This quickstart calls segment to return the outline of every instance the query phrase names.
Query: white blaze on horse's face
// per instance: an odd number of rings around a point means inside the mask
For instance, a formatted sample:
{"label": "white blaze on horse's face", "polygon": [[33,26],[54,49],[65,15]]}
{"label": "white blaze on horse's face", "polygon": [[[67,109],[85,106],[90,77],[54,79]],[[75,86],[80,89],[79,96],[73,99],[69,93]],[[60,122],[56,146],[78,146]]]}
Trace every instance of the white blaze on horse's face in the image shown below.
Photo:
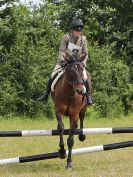
{"label": "white blaze on horse's face", "polygon": [[87,74],[85,68],[84,67],[83,73],[84,79],[86,82],[87,78]]}
{"label": "white blaze on horse's face", "polygon": [[83,85],[82,94],[83,96],[86,92],[86,88],[85,85]]}

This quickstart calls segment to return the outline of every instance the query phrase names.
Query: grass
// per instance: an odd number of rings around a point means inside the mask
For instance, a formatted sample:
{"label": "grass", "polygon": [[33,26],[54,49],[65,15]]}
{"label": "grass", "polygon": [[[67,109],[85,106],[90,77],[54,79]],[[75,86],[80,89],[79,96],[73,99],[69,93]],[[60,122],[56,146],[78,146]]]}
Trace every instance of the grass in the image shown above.
{"label": "grass", "polygon": [[[133,153],[133,148],[132,147],[128,148],[110,151],[106,152],[100,152],[81,155],[73,156],[73,171],[66,171],[64,168],[66,164],[66,160],[56,159],[32,162],[12,165],[0,166],[0,177],[132,177],[133,167],[132,163]],[[20,156],[25,156],[44,153],[58,151],[59,137],[21,137],[13,138],[0,138],[0,159],[6,158],[10,158]],[[1,119],[0,130],[19,130],[42,129],[55,129],[57,125],[56,119],[51,121],[44,119],[39,120],[23,119],[15,118],[13,119]],[[86,141],[82,142],[78,141],[78,136],[75,136],[75,141],[74,148],[85,147],[124,141],[132,140],[132,134],[117,134],[115,135],[87,135]],[[133,117],[131,116],[127,118],[117,119],[86,119],[84,123],[85,127],[106,127],[133,126]],[[64,124],[67,129],[69,124],[68,119],[64,119]],[[66,145],[67,136],[65,136],[65,143]]]}

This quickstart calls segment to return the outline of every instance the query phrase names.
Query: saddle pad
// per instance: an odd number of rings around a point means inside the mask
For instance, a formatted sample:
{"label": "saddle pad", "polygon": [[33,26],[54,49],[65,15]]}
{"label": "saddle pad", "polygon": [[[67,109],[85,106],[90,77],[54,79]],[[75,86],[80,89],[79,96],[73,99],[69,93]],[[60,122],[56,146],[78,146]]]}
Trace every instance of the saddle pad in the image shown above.
{"label": "saddle pad", "polygon": [[58,74],[52,83],[51,87],[51,91],[54,92],[54,88],[57,82],[62,75],[63,75],[64,71],[59,72]]}

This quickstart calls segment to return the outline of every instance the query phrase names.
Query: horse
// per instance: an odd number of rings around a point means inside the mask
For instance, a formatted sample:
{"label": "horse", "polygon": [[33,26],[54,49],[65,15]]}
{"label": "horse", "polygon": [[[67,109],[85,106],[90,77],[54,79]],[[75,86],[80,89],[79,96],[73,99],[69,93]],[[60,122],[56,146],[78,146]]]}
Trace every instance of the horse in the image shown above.
{"label": "horse", "polygon": [[[60,158],[65,158],[66,156],[66,151],[64,148],[63,133],[64,129],[63,118],[66,114],[69,118],[70,124],[70,130],[69,135],[67,140],[68,150],[67,164],[65,168],[68,169],[72,169],[72,148],[74,144],[74,134],[75,130],[77,127],[78,119],[80,119],[80,127],[82,130],[83,126],[83,122],[87,109],[86,98],[85,94],[86,90],[84,76],[84,67],[82,63],[75,60],[69,63],[68,63],[63,74],[56,84],[55,87],[54,92],[51,93],[55,108],[56,117],[58,123],[57,128],[60,133],[60,140],[59,145],[60,147],[59,152]],[[78,136],[80,141],[84,141],[86,137],[84,134]]]}

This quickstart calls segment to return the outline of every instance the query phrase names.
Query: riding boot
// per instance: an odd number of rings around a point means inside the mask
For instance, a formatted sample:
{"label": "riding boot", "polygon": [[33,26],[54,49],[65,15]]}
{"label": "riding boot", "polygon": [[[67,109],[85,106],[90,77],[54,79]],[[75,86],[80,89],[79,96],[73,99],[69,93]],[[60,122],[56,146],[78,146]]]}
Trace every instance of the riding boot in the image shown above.
{"label": "riding boot", "polygon": [[47,101],[48,99],[48,97],[51,91],[51,86],[53,79],[52,81],[51,76],[48,81],[47,86],[46,92],[42,93],[44,94],[40,96],[39,99],[41,101]]}
{"label": "riding boot", "polygon": [[93,105],[92,96],[91,92],[92,92],[91,82],[90,84],[91,81],[87,80],[86,83],[86,95],[87,105]]}

